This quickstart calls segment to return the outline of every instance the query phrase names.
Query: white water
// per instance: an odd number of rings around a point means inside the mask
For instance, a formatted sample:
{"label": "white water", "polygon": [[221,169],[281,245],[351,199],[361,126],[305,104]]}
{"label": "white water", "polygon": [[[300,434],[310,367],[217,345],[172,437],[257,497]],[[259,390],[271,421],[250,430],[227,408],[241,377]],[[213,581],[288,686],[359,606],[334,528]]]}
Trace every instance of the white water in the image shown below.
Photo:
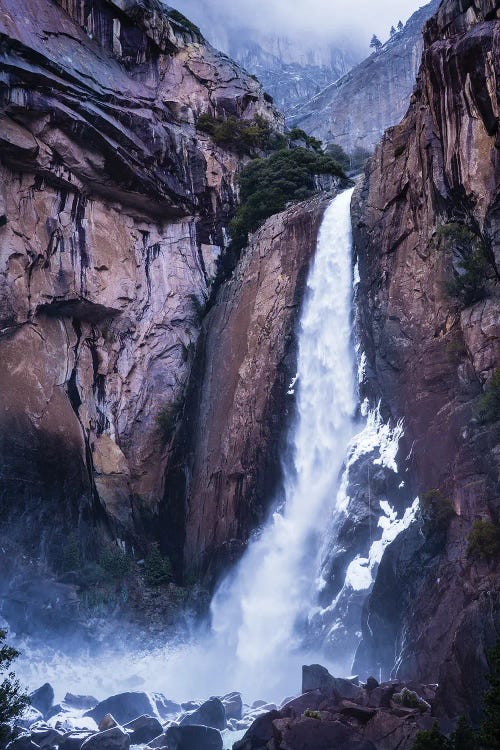
{"label": "white water", "polygon": [[[237,569],[222,583],[211,606],[212,624],[210,633],[198,634],[190,645],[168,649],[144,647],[146,652],[129,654],[125,649],[76,663],[55,653],[53,661],[25,663],[25,675],[33,687],[48,679],[62,695],[65,691],[95,693],[99,698],[127,688],[163,691],[170,698],[180,701],[239,690],[248,702],[258,698],[277,701],[300,692],[301,664],[319,661],[339,675],[342,669],[319,652],[306,654],[301,645],[304,633],[301,629],[317,608],[317,592],[322,583],[322,566],[325,540],[335,526],[335,518],[348,511],[347,474],[358,455],[379,446],[380,463],[393,466],[402,426],[390,430],[376,413],[369,414],[361,433],[354,419],[357,402],[357,384],[351,340],[352,277],[350,204],[352,189],[336,197],[324,214],[315,257],[309,276],[299,335],[297,376],[289,391],[297,394],[297,419],[292,433],[293,467],[286,475],[284,507],[274,512],[259,537],[252,542]],[[382,538],[374,544],[367,559],[356,555],[347,572],[344,588],[355,590],[369,588],[383,549],[411,519],[411,514],[399,523],[390,508],[382,508]]]}

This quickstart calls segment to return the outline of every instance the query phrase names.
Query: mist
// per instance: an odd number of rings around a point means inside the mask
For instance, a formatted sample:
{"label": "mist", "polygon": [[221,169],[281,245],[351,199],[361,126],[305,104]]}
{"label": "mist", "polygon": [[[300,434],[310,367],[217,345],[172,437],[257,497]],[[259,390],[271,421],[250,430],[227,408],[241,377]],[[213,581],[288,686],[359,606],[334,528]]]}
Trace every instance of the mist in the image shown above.
{"label": "mist", "polygon": [[284,0],[193,0],[176,0],[172,5],[200,25],[202,31],[209,40],[220,38],[221,29],[216,26],[222,26],[224,30],[245,28],[249,31],[286,37],[311,36],[324,42],[351,34],[356,42],[368,46],[371,35],[375,32],[383,42],[388,38],[391,25],[396,25],[400,19],[404,24],[412,14],[425,3],[418,0],[359,0],[355,4],[350,0],[309,0],[303,2]]}

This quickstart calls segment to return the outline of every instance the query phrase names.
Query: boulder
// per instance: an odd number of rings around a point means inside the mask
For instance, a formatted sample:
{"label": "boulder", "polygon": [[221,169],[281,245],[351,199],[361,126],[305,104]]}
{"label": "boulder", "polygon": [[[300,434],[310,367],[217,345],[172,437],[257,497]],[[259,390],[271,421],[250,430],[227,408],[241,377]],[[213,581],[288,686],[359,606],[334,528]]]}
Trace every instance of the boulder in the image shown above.
{"label": "boulder", "polygon": [[162,748],[167,746],[167,740],[166,735],[163,731],[162,733],[149,742],[147,746],[149,748]]}
{"label": "boulder", "polygon": [[218,730],[210,727],[197,725],[187,725],[189,726],[169,727],[165,733],[167,741],[168,750],[223,750],[223,745],[222,736]]}
{"label": "boulder", "polygon": [[39,746],[35,743],[33,741],[30,734],[22,734],[13,740],[6,746],[6,750],[38,750]]}
{"label": "boulder", "polygon": [[92,718],[99,723],[105,715],[109,713],[115,718],[118,723],[122,725],[144,715],[156,716],[157,712],[156,706],[148,694],[143,692],[125,692],[110,697],[99,703],[93,708],[85,713],[84,716]]}
{"label": "boulder", "polygon": [[55,745],[59,745],[63,737],[63,733],[47,725],[43,725],[39,726],[32,726],[30,732],[32,740],[41,748],[52,747]]}
{"label": "boulder", "polygon": [[379,683],[374,677],[370,676],[367,680],[365,686],[366,690],[371,691],[379,687]]}
{"label": "boulder", "polygon": [[242,695],[238,692],[234,692],[226,695],[221,698],[223,704],[225,709],[227,719],[234,719],[239,720],[242,718],[243,706]]}
{"label": "boulder", "polygon": [[26,729],[30,727],[35,723],[43,720],[44,717],[40,711],[32,706],[28,706],[20,717],[15,720],[16,725],[22,727]]}
{"label": "boulder", "polygon": [[64,704],[76,709],[81,710],[87,710],[92,708],[97,705],[98,701],[95,697],[91,696],[81,695],[77,695],[69,693],[66,693],[63,702]]}
{"label": "boulder", "polygon": [[321,690],[325,692],[330,693],[333,687],[334,679],[325,667],[317,664],[313,665],[304,665],[302,668],[302,694],[312,690]]}
{"label": "boulder", "polygon": [[31,706],[41,712],[45,716],[54,704],[54,691],[50,683],[45,683],[29,695]]}
{"label": "boulder", "polygon": [[212,728],[222,730],[226,728],[226,715],[225,708],[220,698],[212,697],[195,710],[183,716],[179,723],[180,726],[197,725],[201,725]]}
{"label": "boulder", "polygon": [[282,706],[280,713],[284,717],[294,718],[303,714],[307,710],[318,710],[320,706],[325,700],[325,696],[321,690],[317,689],[305,693],[302,695],[294,698]]}
{"label": "boulder", "polygon": [[390,702],[393,695],[397,689],[397,684],[382,684],[370,691],[367,697],[367,702],[368,706],[386,708],[390,707]]}
{"label": "boulder", "polygon": [[79,730],[75,730],[65,734],[59,746],[59,750],[80,750],[81,747],[85,740],[92,736],[92,735],[96,733],[88,730],[77,731]]}
{"label": "boulder", "polygon": [[118,726],[118,723],[112,715],[112,714],[108,713],[99,721],[98,726],[98,731],[104,731],[112,728]]}
{"label": "boulder", "polygon": [[339,721],[325,721],[306,717],[292,721],[285,719],[276,720],[273,724],[274,745],[278,750],[307,750],[312,747],[316,750],[332,750],[332,748],[338,748],[342,750],[377,750],[371,742],[363,740],[362,735],[352,727]]}
{"label": "boulder", "polygon": [[[157,711],[161,719],[166,719],[174,715],[181,713],[182,709],[181,703],[179,704],[166,698],[162,693],[153,693],[152,697],[156,706]],[[191,708],[186,708],[183,710],[192,710],[195,708],[199,707],[200,703],[197,704]]]}
{"label": "boulder", "polygon": [[248,729],[243,737],[233,745],[233,750],[257,750],[261,748],[265,748],[267,744],[273,737],[273,722],[281,717],[280,712],[273,710],[256,718]]}
{"label": "boulder", "polygon": [[348,717],[352,717],[363,723],[367,723],[376,713],[377,709],[373,707],[365,707],[351,701],[346,700],[342,700],[339,705],[338,709],[341,714]]}
{"label": "boulder", "polygon": [[130,742],[134,745],[147,743],[159,736],[163,730],[162,726],[158,719],[147,715],[143,715],[124,725],[124,729],[130,734]]}
{"label": "boulder", "polygon": [[130,744],[130,739],[127,733],[120,727],[115,727],[92,735],[85,740],[81,746],[81,750],[129,750]]}

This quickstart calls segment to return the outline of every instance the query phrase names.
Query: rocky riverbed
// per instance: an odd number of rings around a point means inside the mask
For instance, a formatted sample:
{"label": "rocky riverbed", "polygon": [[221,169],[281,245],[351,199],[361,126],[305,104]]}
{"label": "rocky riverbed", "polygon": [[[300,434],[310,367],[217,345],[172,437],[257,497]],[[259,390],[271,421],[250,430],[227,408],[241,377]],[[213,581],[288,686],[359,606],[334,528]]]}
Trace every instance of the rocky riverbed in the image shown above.
{"label": "rocky riverbed", "polygon": [[51,684],[46,683],[30,694],[31,706],[22,717],[9,726],[8,736],[0,750],[36,750],[40,748],[57,748],[61,750],[128,750],[132,747],[173,750],[265,750],[326,750],[333,747],[349,750],[403,750],[411,747],[417,731],[431,728],[434,721],[433,706],[437,685],[404,684],[396,681],[380,683],[371,676],[364,684],[357,678],[334,678],[322,665],[303,666],[301,696],[287,697],[279,706],[259,699],[248,706],[239,692],[181,703],[177,703],[161,693],[121,692],[99,701],[95,697],[68,693],[58,703]]}

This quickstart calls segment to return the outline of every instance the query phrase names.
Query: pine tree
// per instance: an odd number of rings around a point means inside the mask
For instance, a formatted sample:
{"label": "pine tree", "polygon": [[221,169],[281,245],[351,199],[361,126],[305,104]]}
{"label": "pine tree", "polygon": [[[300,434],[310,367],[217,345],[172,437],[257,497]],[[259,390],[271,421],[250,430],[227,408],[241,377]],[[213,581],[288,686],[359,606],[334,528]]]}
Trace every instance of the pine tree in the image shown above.
{"label": "pine tree", "polygon": [[[27,695],[22,692],[19,682],[10,668],[12,663],[18,656],[19,652],[5,643],[6,632],[0,628],[0,679],[4,678],[0,684],[0,724],[4,724],[20,715],[29,704],[29,699]],[[2,739],[2,728],[0,727],[0,742]]]}
{"label": "pine tree", "polygon": [[447,737],[440,732],[437,722],[435,722],[431,730],[426,730],[418,732],[415,738],[415,741],[412,750],[451,750],[451,744]]}
{"label": "pine tree", "polygon": [[390,36],[392,37],[396,34],[396,30],[394,26],[392,25],[390,29]]}
{"label": "pine tree", "polygon": [[450,739],[452,744],[453,750],[477,750],[478,746],[478,739],[476,733],[471,726],[465,716],[462,715],[458,720],[455,729],[451,735]]}
{"label": "pine tree", "polygon": [[500,641],[498,641],[495,647],[490,653],[490,673],[487,677],[490,686],[489,690],[485,692],[483,701],[484,707],[484,718],[480,732],[480,744],[487,750],[500,750]]}
{"label": "pine tree", "polygon": [[382,43],[381,42],[375,34],[373,34],[370,44],[370,48],[372,48],[376,50],[377,51],[378,50],[382,47]]}
{"label": "pine tree", "polygon": [[399,32],[403,30],[403,24],[401,20],[399,20],[397,27],[397,29]]}

